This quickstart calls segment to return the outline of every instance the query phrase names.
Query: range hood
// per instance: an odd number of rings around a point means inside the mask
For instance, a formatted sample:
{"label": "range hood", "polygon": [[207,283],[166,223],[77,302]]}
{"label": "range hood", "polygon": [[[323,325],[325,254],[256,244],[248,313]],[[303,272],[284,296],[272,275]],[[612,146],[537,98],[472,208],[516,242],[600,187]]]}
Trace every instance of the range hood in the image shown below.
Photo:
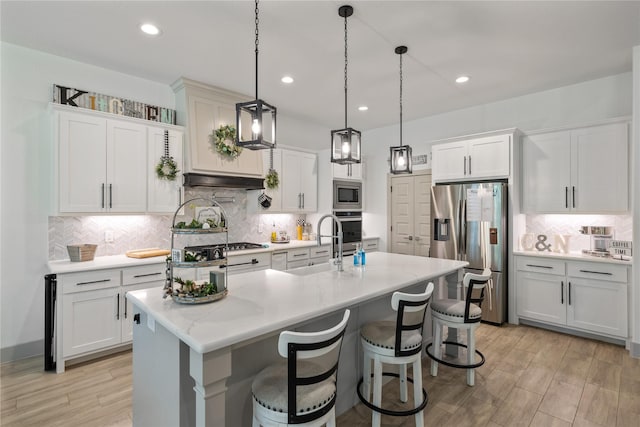
{"label": "range hood", "polygon": [[260,178],[219,175],[214,175],[195,173],[184,173],[184,187],[200,187],[219,188],[240,189],[251,190],[264,189],[264,179]]}

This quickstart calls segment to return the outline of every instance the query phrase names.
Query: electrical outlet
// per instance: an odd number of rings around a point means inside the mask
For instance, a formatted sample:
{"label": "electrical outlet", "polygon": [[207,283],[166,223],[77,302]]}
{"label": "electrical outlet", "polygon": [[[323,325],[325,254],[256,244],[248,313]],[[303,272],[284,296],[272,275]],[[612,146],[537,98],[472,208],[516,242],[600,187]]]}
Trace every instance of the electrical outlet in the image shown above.
{"label": "electrical outlet", "polygon": [[106,230],[105,233],[104,239],[106,243],[113,243],[114,241],[114,234],[112,230]]}

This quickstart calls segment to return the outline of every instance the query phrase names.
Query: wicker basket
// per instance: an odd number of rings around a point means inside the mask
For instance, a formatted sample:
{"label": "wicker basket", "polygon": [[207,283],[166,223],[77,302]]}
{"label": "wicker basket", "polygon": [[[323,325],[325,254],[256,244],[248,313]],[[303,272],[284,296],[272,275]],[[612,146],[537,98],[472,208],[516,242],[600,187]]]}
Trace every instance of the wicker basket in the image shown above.
{"label": "wicker basket", "polygon": [[75,262],[86,261],[90,261],[94,259],[95,253],[98,245],[92,244],[81,244],[79,245],[67,245],[68,254],[69,254],[70,261]]}

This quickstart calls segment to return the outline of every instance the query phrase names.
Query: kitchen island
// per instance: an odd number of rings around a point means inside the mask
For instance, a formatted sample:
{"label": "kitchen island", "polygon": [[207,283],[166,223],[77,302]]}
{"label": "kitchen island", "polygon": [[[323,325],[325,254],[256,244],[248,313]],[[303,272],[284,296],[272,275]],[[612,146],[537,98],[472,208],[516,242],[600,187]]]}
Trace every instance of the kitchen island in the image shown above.
{"label": "kitchen island", "polygon": [[[251,424],[251,380],[262,368],[278,359],[277,348],[278,333],[284,330],[317,330],[335,324],[345,308],[353,310],[341,352],[336,410],[338,414],[350,408],[357,400],[355,389],[361,370],[358,332],[360,325],[374,319],[394,318],[390,306],[390,294],[398,289],[413,291],[430,281],[436,282],[436,296],[458,291],[465,262],[377,252],[368,254],[366,267],[351,267],[351,257],[345,257],[345,272],[332,271],[328,264],[287,271],[266,270],[231,276],[228,281],[229,295],[221,301],[202,305],[182,305],[164,298],[157,288],[131,292],[126,295],[135,306],[134,311],[138,324],[134,327],[133,374],[133,426],[238,426]],[[425,328],[425,335],[430,335],[429,322]]]}

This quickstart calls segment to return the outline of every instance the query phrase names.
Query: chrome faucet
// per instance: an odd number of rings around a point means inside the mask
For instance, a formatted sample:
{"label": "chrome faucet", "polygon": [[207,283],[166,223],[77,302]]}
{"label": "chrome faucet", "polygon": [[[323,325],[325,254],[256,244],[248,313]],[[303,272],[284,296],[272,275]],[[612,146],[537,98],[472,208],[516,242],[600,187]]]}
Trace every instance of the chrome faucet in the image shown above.
{"label": "chrome faucet", "polygon": [[[343,252],[342,248],[343,242],[343,234],[341,222],[339,218],[335,215],[331,214],[326,214],[319,219],[317,227],[317,238],[318,246],[322,245],[321,244],[321,238],[323,237],[338,238],[338,258],[333,263],[338,266],[338,271],[343,271]],[[321,235],[321,225],[324,219],[329,217],[336,221],[337,227],[337,235]]]}

